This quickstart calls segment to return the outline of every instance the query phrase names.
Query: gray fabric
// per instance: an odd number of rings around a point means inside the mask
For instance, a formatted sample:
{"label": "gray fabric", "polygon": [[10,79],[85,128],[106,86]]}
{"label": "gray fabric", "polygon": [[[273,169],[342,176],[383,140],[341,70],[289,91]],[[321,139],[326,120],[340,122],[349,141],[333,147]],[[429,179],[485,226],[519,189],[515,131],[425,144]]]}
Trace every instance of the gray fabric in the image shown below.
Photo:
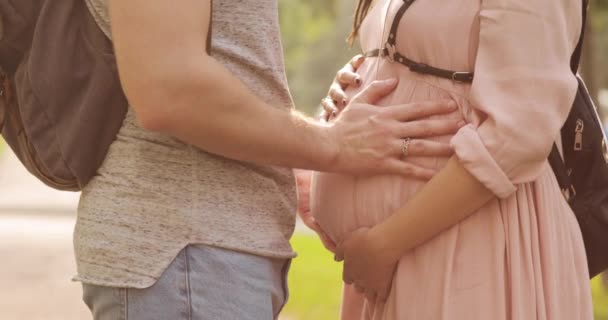
{"label": "gray fabric", "polygon": [[[179,251],[189,244],[204,244],[268,257],[289,258],[295,256],[289,243],[295,225],[296,199],[294,178],[291,169],[250,164],[231,160],[202,151],[163,134],[147,131],[140,127],[131,107],[116,140],[111,146],[106,158],[97,175],[83,191],[79,207],[74,239],[78,273],[75,279],[92,284],[120,287],[144,288],[153,285]],[[221,63],[262,99],[274,107],[287,109],[293,107],[285,76],[278,20],[278,0],[213,0],[212,41],[211,55]],[[106,0],[86,0],[98,22],[111,37]],[[200,108],[207,108],[203,100]]]}
{"label": "gray fabric", "polygon": [[265,258],[221,249],[202,246],[188,246],[176,258],[155,285],[146,289],[135,289],[106,287],[87,284],[83,284],[83,299],[92,312],[94,320],[187,320],[215,320],[222,319],[257,320],[276,319],[287,299],[286,278],[290,260]]}

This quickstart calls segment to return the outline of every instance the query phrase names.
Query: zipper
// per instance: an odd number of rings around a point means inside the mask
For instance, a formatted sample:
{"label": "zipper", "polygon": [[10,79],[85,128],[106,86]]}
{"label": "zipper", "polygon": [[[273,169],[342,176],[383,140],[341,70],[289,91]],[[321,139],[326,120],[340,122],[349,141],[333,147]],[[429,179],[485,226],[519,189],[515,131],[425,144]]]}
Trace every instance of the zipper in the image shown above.
{"label": "zipper", "polygon": [[577,151],[581,151],[583,148],[583,138],[584,124],[583,120],[579,118],[576,122],[575,135],[574,150]]}

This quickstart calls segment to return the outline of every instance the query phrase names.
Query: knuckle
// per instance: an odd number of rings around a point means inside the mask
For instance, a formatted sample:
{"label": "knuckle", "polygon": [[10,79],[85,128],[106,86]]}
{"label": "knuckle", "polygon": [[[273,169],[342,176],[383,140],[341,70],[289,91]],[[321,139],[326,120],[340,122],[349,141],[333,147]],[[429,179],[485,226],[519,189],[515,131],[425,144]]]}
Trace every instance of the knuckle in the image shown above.
{"label": "knuckle", "polygon": [[340,89],[339,88],[339,84],[332,84],[332,86],[330,88],[329,92],[330,96],[334,96],[337,95]]}
{"label": "knuckle", "polygon": [[418,124],[420,133],[425,136],[431,135],[431,132],[432,130],[428,122],[421,122]]}
{"label": "knuckle", "polygon": [[417,140],[412,140],[410,147],[410,153],[417,154],[424,154],[426,151],[426,147],[423,141]]}
{"label": "knuckle", "polygon": [[409,165],[405,165],[401,170],[402,173],[406,175],[411,176],[415,173],[415,171],[413,167]]}
{"label": "knuckle", "polygon": [[324,100],[321,104],[324,110],[328,112],[330,112],[334,110],[336,108],[333,106],[333,102],[330,102],[326,100]]}

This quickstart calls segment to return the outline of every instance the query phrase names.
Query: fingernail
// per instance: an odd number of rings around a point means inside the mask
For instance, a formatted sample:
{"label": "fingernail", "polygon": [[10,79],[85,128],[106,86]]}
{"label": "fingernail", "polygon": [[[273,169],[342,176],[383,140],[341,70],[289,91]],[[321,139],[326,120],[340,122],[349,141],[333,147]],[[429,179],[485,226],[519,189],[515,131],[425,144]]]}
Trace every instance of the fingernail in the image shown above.
{"label": "fingernail", "polygon": [[458,123],[458,127],[462,127],[466,125],[467,123],[464,121],[459,121]]}
{"label": "fingernail", "polygon": [[388,85],[393,85],[397,83],[397,79],[395,78],[390,78],[383,81]]}

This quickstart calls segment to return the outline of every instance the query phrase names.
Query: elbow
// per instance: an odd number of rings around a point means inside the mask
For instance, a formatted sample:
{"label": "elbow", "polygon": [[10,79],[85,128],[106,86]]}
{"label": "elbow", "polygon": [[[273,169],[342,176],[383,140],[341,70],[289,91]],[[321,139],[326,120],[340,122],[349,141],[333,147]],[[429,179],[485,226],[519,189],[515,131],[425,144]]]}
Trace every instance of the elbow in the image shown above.
{"label": "elbow", "polygon": [[156,86],[151,86],[149,87],[141,87],[136,90],[129,90],[130,94],[127,94],[128,99],[132,108],[134,109],[136,118],[139,125],[146,130],[157,132],[165,132],[169,131],[173,121],[170,115],[169,109],[170,103],[169,93],[162,89],[160,89]]}
{"label": "elbow", "polygon": [[135,62],[119,64],[120,79],[126,96],[135,113],[139,125],[146,130],[171,134],[174,128],[181,128],[183,120],[189,118],[187,112],[196,104],[201,96],[211,95],[214,91],[212,74],[207,71],[212,60],[206,55],[202,60],[199,54],[186,54],[184,50],[175,55],[168,55],[161,58],[149,58],[142,62]]}
{"label": "elbow", "polygon": [[170,131],[171,124],[171,120],[168,116],[168,114],[163,108],[151,107],[147,107],[142,110],[136,111],[136,117],[140,126],[144,129],[149,131],[158,132],[166,132]]}
{"label": "elbow", "polygon": [[183,121],[191,116],[186,113],[192,110],[192,106],[196,104],[197,98],[206,93],[208,81],[204,81],[205,74],[192,74],[193,69],[184,67],[171,70],[154,74],[148,73],[146,78],[140,77],[126,83],[125,90],[131,106],[134,110],[139,125],[146,130],[170,134],[177,128],[183,127]]}

